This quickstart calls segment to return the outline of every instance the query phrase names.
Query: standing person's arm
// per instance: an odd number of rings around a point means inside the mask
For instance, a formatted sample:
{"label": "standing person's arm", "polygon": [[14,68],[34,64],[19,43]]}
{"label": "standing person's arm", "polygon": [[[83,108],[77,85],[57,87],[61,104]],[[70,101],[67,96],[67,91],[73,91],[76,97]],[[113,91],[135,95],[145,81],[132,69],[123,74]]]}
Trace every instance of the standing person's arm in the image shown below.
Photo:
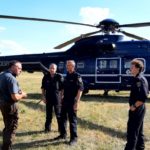
{"label": "standing person's arm", "polygon": [[26,98],[27,96],[27,94],[21,90],[20,89],[18,81],[17,82],[16,78],[11,77],[7,79],[7,83],[9,88],[9,90],[12,100],[17,101],[21,100],[22,98]]}
{"label": "standing person's arm", "polygon": [[79,102],[83,92],[84,91],[78,90],[77,94],[75,98],[75,101],[78,103]]}
{"label": "standing person's arm", "polygon": [[46,91],[42,88],[41,90],[42,96],[41,100],[45,103],[46,103]]}
{"label": "standing person's arm", "polygon": [[26,98],[27,96],[27,94],[25,92],[21,91],[21,93],[17,93],[11,94],[11,98],[15,101],[18,101],[22,99],[22,98]]}
{"label": "standing person's arm", "polygon": [[79,89],[76,97],[75,97],[74,110],[77,110],[78,109],[78,105],[81,97],[82,95],[82,91],[80,90]]}
{"label": "standing person's arm", "polygon": [[64,77],[60,74],[59,81],[60,93],[61,103],[63,101],[64,95]]}
{"label": "standing person's arm", "polygon": [[42,83],[41,88],[41,102],[42,100],[45,104],[46,102],[46,84],[45,86],[46,80],[46,76],[45,74],[42,80],[42,81],[41,85]]}
{"label": "standing person's arm", "polygon": [[147,80],[144,82],[145,81],[141,79],[137,79],[136,86],[137,90],[136,97],[137,95],[137,99],[134,105],[133,104],[130,108],[131,111],[135,111],[136,109],[137,108],[144,104],[146,99],[147,99],[148,93],[147,94],[148,90],[148,85],[147,88],[145,86],[147,85],[145,83]]}
{"label": "standing person's arm", "polygon": [[75,98],[74,110],[77,110],[78,109],[78,105],[83,92],[84,88],[82,79],[80,75],[79,75],[77,80],[78,82],[78,90],[77,94]]}

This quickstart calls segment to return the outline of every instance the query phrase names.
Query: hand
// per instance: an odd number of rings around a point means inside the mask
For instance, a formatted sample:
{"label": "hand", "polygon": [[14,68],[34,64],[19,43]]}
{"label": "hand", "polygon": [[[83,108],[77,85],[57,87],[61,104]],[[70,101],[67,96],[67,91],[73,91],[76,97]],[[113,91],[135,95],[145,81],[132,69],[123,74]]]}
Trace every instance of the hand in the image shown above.
{"label": "hand", "polygon": [[22,98],[26,98],[27,97],[27,93],[26,93],[22,91],[21,93],[22,97]]}
{"label": "hand", "polygon": [[78,109],[78,102],[75,102],[73,106],[74,111],[77,111]]}
{"label": "hand", "polygon": [[46,104],[46,100],[45,95],[44,97],[43,95],[41,100]]}
{"label": "hand", "polygon": [[46,105],[46,99],[42,99],[42,100]]}
{"label": "hand", "polygon": [[136,109],[134,106],[130,106],[130,109],[131,111],[135,111]]}

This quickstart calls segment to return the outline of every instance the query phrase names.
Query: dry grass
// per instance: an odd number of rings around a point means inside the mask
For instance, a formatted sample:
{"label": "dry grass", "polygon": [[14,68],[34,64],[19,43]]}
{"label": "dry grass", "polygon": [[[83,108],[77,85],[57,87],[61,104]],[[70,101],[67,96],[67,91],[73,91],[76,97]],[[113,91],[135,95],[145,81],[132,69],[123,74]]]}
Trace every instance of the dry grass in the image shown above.
{"label": "dry grass", "polygon": [[[126,132],[126,127],[128,111],[128,105],[127,100],[128,92],[120,92],[118,93],[114,92],[110,92],[110,95],[107,97],[103,97],[101,92],[97,91],[90,91],[89,94],[82,97],[79,107],[78,116],[78,130],[79,138],[78,145],[72,147],[68,146],[66,141],[61,141],[57,142],[51,140],[58,135],[57,128],[56,120],[54,117],[52,127],[52,132],[47,134],[43,133],[45,118],[45,107],[43,103],[37,104],[40,99],[40,93],[41,79],[43,75],[40,73],[29,74],[24,71],[19,78],[20,84],[23,90],[27,91],[28,94],[28,98],[23,100],[19,103],[20,108],[19,112],[20,112],[19,126],[15,142],[13,147],[15,150],[19,149],[38,150],[96,150],[123,150],[126,140],[125,136]],[[150,149],[150,114],[150,103],[147,103],[147,110],[144,127],[145,129],[146,146],[146,150]],[[2,133],[3,125],[2,118],[0,114],[0,134]],[[0,142],[2,142],[2,138],[0,136]],[[68,141],[69,139],[69,133],[68,135]]]}

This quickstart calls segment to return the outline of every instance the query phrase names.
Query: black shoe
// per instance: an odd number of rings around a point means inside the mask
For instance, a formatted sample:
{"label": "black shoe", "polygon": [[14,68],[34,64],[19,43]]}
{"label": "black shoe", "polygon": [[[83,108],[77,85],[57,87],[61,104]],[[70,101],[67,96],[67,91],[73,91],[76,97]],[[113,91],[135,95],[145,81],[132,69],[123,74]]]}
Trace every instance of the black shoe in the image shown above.
{"label": "black shoe", "polygon": [[66,135],[60,135],[57,137],[53,139],[56,140],[63,140],[64,139],[65,140],[67,138]]}
{"label": "black shoe", "polygon": [[76,145],[77,143],[77,138],[73,138],[75,139],[71,139],[69,143],[70,146]]}

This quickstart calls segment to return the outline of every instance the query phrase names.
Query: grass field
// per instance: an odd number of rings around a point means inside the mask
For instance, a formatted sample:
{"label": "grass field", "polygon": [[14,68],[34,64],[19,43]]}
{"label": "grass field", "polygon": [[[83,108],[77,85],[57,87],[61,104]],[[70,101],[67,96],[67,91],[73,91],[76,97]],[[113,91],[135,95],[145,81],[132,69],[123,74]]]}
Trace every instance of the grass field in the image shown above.
{"label": "grass field", "polygon": [[[41,102],[38,106],[37,103],[40,99],[40,93],[41,79],[43,75],[42,73],[35,73],[31,74],[23,72],[18,79],[23,90],[28,93],[28,98],[23,100],[19,102],[19,126],[17,132],[16,138],[13,147],[14,150],[21,150],[25,149],[32,150],[123,150],[124,146],[126,142],[126,125],[128,117],[128,92],[120,92],[118,93],[114,92],[110,92],[108,97],[103,97],[102,92],[98,91],[90,91],[88,95],[83,96],[81,100],[79,105],[78,118],[78,133],[79,137],[78,144],[72,147],[68,146],[66,141],[53,141],[52,139],[58,135],[57,128],[56,120],[54,116],[52,127],[52,132],[46,134],[43,132],[44,128],[45,116],[45,105]],[[146,145],[146,150],[150,150],[150,104],[148,99],[147,107],[147,111],[145,119],[144,128],[145,137]],[[4,126],[2,121],[2,117],[0,114],[0,143],[2,143],[2,130]],[[67,141],[69,141],[69,130],[68,133],[68,137]]]}

